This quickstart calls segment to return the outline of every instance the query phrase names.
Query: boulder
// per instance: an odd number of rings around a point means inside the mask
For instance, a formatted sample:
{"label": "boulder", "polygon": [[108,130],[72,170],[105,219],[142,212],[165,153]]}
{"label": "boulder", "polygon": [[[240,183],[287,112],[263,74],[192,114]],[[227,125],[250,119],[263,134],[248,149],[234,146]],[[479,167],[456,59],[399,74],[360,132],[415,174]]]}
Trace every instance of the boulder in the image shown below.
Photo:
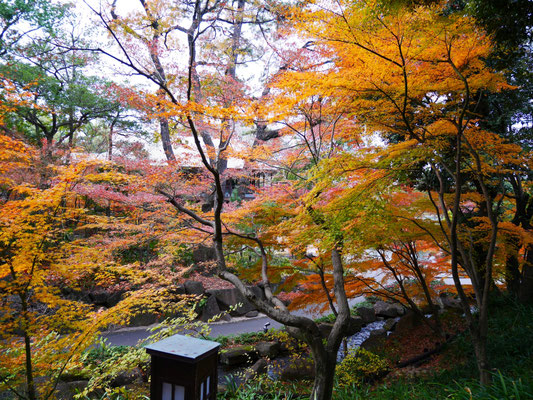
{"label": "boulder", "polygon": [[374,309],[376,316],[380,316],[386,318],[394,318],[402,315],[406,312],[402,305],[398,304],[393,304],[382,301],[379,301],[374,304]]}
{"label": "boulder", "polygon": [[121,299],[124,292],[122,291],[111,290],[101,289],[96,290],[89,293],[89,298],[92,303],[96,305],[104,306],[109,308],[115,306]]}
{"label": "boulder", "polygon": [[420,316],[412,312],[410,312],[400,318],[396,324],[395,329],[395,334],[407,334],[411,331],[416,327],[421,325],[423,322]]}
{"label": "boulder", "polygon": [[456,298],[451,295],[447,293],[440,293],[439,297],[438,297],[437,301],[442,308],[452,309],[462,311],[462,307],[461,304],[460,299]]}
{"label": "boulder", "polygon": [[305,359],[299,358],[293,360],[283,367],[280,372],[280,379],[283,381],[291,380],[310,379],[314,378],[315,375],[314,366],[312,359]]}
{"label": "boulder", "polygon": [[219,357],[220,363],[226,365],[231,366],[243,364],[253,361],[257,359],[257,354],[254,348],[247,346],[240,346],[221,351]]}
{"label": "boulder", "polygon": [[394,304],[395,308],[396,307],[398,314],[398,316],[403,316],[407,311],[407,310],[403,305],[399,304]]}
{"label": "boulder", "polygon": [[169,292],[176,295],[182,295],[186,294],[185,286],[182,284],[176,284],[169,287]]}
{"label": "boulder", "polygon": [[136,327],[137,326],[146,326],[151,325],[157,322],[159,318],[158,315],[155,314],[151,312],[140,312],[132,317],[128,322],[128,326]]}
{"label": "boulder", "polygon": [[363,321],[361,317],[357,316],[351,316],[349,319],[348,326],[346,334],[346,336],[351,336],[361,331],[363,325]]}
{"label": "boulder", "polygon": [[217,315],[221,313],[221,311],[218,305],[218,303],[215,297],[213,296],[209,296],[206,301],[205,305],[202,309],[200,319],[205,322]]}
{"label": "boulder", "polygon": [[225,313],[224,314],[223,313],[218,321],[224,321],[229,322],[233,319],[232,318],[229,314]]}
{"label": "boulder", "polygon": [[109,307],[113,307],[119,303],[122,299],[123,292],[122,291],[118,291],[110,294],[106,302],[106,307],[111,308]]}
{"label": "boulder", "polygon": [[392,331],[395,327],[397,323],[396,319],[392,319],[392,318],[386,320],[384,325],[383,328],[386,331]]}
{"label": "boulder", "polygon": [[267,371],[267,367],[268,365],[266,360],[261,358],[255,362],[251,367],[247,368],[244,376],[244,380],[246,381],[252,378],[257,375],[264,373]]}
{"label": "boulder", "polygon": [[257,310],[252,310],[245,314],[245,317],[249,318],[253,318],[258,316],[258,314],[259,314]]}
{"label": "boulder", "polygon": [[190,280],[189,280],[184,283],[184,286],[186,294],[199,295],[203,295],[205,292],[203,285],[201,282]]}
{"label": "boulder", "polygon": [[280,343],[276,341],[272,341],[274,342],[260,342],[256,344],[255,348],[260,357],[267,357],[271,359],[273,359],[280,353],[281,347]]}
{"label": "boulder", "polygon": [[198,263],[216,260],[216,256],[214,248],[200,245],[192,251],[192,257],[194,264]]}
{"label": "boulder", "polygon": [[221,310],[226,311],[231,307],[239,303],[242,304],[230,313],[230,315],[235,316],[240,316],[245,315],[249,312],[255,310],[255,307],[247,300],[240,293],[236,288],[231,288],[227,289],[215,289],[209,290],[206,292],[215,297]]}
{"label": "boulder", "polygon": [[138,368],[131,369],[133,370],[119,372],[109,383],[111,387],[122,387],[134,383],[142,383],[143,377],[142,371]]}
{"label": "boulder", "polygon": [[59,382],[57,386],[57,390],[55,394],[55,398],[62,400],[69,400],[73,399],[75,395],[84,390],[88,384],[88,380],[78,380],[80,381]]}
{"label": "boulder", "polygon": [[361,317],[364,324],[368,324],[376,321],[376,314],[373,308],[361,306],[357,308],[357,314]]}
{"label": "boulder", "polygon": [[98,290],[90,293],[89,296],[91,302],[96,305],[105,305],[107,301],[108,295],[107,291],[102,290]]}
{"label": "boulder", "polygon": [[[368,351],[373,352],[384,347],[386,338],[386,333],[384,329],[378,329],[380,330],[372,331],[368,339],[363,342],[360,347]],[[372,334],[372,332],[377,332],[375,333]]]}
{"label": "boulder", "polygon": [[92,301],[90,296],[90,292],[87,290],[79,290],[64,286],[64,287],[61,288],[61,292],[64,297],[69,300],[74,300],[89,303]]}
{"label": "boulder", "polygon": [[387,330],[383,328],[379,328],[379,329],[372,330],[369,337],[386,337],[387,331]]}

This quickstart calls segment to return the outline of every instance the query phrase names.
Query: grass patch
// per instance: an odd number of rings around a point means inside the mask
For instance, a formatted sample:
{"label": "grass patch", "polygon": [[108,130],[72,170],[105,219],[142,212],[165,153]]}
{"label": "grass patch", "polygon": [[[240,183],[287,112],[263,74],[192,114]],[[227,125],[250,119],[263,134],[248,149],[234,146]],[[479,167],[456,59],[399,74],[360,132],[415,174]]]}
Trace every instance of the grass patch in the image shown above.
{"label": "grass patch", "polygon": [[208,338],[221,344],[221,347],[230,347],[234,345],[243,345],[252,344],[263,341],[268,341],[272,340],[272,335],[271,331],[267,332],[259,332],[243,333],[238,335],[218,336],[214,338]]}
{"label": "grass patch", "polygon": [[493,375],[493,384],[489,387],[482,387],[474,380],[450,381],[446,383],[441,383],[433,381],[403,382],[395,382],[371,388],[358,389],[354,387],[334,390],[333,400],[361,400],[365,399],[372,400],[438,400],[442,399],[465,400],[502,400],[506,399],[521,400],[533,398],[533,387],[531,381],[513,380],[498,372]]}

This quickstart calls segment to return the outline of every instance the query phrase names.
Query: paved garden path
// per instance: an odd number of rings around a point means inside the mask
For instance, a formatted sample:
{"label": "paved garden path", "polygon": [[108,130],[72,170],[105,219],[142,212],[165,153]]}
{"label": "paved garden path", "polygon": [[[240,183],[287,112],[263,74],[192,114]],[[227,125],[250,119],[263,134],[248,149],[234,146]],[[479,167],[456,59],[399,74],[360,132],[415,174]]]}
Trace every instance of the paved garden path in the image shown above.
{"label": "paved garden path", "polygon": [[[278,328],[283,325],[261,314],[257,317],[251,318],[241,317],[228,322],[220,322],[211,324],[211,337],[235,335],[246,333],[262,331],[266,323],[269,323],[268,328]],[[117,346],[122,345],[133,346],[150,335],[149,327],[136,327],[132,328],[126,328],[115,331],[102,333],[102,337],[107,339],[109,344]],[[315,318],[319,316],[317,313],[311,313],[304,310],[294,312],[297,315],[304,315],[308,317]],[[349,300],[350,307],[364,300],[363,296]]]}
{"label": "paved garden path", "polygon": [[[265,316],[260,316],[253,318],[239,319],[235,321],[217,323],[211,324],[211,336],[216,337],[222,335],[226,336],[244,333],[262,331],[266,323],[270,323],[269,328],[280,328],[282,325]],[[150,335],[149,327],[136,327],[134,328],[126,328],[116,331],[103,333],[102,337],[106,338],[109,344],[117,346],[122,345],[132,346],[138,343],[138,341],[144,339]]]}

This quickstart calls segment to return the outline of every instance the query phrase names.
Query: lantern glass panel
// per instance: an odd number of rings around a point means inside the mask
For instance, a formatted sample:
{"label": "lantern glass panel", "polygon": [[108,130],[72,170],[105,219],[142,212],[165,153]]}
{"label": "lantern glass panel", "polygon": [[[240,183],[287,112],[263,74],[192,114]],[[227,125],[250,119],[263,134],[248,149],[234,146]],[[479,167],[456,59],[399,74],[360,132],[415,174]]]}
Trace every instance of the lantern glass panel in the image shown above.
{"label": "lantern glass panel", "polygon": [[162,390],[162,400],[172,400],[172,384],[164,382],[163,381]]}
{"label": "lantern glass panel", "polygon": [[185,387],[177,385],[175,385],[174,388],[174,400],[184,400],[185,396]]}
{"label": "lantern glass panel", "polygon": [[[160,400],[184,400],[185,396],[185,388],[182,386],[176,385],[170,384],[172,383],[163,382],[162,387],[162,399]],[[174,397],[172,397],[172,391],[174,391]]]}

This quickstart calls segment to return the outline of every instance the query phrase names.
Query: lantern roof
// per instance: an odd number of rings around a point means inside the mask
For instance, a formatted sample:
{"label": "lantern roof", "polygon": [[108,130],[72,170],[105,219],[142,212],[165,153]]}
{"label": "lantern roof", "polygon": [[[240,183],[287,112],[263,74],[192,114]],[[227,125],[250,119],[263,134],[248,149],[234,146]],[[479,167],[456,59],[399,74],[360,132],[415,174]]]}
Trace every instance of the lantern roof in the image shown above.
{"label": "lantern roof", "polygon": [[215,342],[196,338],[182,335],[174,335],[152,344],[147,345],[145,348],[149,354],[191,362],[197,361],[211,354],[219,348],[220,344]]}

